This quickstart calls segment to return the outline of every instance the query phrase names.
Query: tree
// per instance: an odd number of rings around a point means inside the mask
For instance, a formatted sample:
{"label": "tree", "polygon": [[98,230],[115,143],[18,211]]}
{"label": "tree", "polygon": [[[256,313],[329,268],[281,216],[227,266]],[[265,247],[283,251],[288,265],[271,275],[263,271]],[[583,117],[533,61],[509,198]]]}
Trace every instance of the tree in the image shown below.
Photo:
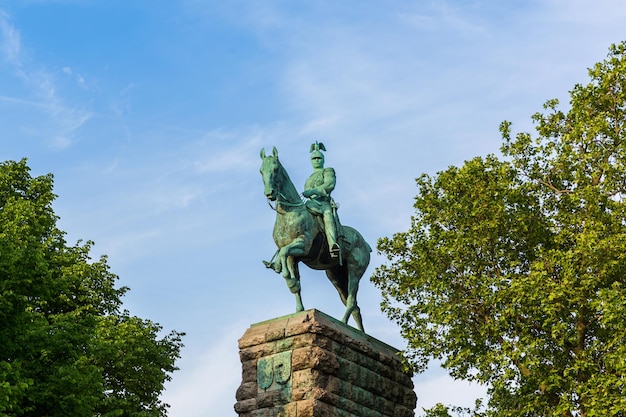
{"label": "tree", "polygon": [[[378,268],[371,279],[383,294],[382,310],[400,325],[403,337],[408,341],[407,359],[416,371],[422,371],[431,359],[439,359],[452,376],[487,385],[488,401],[483,415],[493,416],[626,416],[626,41],[610,47],[608,58],[589,69],[590,83],[575,86],[570,93],[570,110],[561,112],[557,99],[545,103],[546,114],[534,114],[537,136],[522,132],[513,137],[509,121],[501,124],[503,157],[478,157],[432,176],[423,175],[417,179],[418,190],[410,230],[379,240],[377,249],[386,256],[389,263]],[[430,415],[445,415],[444,407],[431,410]]]}
{"label": "tree", "polygon": [[182,333],[174,331],[162,336],[159,324],[132,316],[122,308],[121,298],[128,288],[115,288],[116,276],[110,272],[105,256],[94,262],[89,257],[92,242],[68,246],[64,239],[64,233],[56,227],[57,218],[51,208],[55,196],[52,192],[53,180],[51,174],[32,178],[26,161],[0,163],[0,416],[107,416],[165,416],[167,405],[158,400],[165,381],[170,379],[180,353]]}

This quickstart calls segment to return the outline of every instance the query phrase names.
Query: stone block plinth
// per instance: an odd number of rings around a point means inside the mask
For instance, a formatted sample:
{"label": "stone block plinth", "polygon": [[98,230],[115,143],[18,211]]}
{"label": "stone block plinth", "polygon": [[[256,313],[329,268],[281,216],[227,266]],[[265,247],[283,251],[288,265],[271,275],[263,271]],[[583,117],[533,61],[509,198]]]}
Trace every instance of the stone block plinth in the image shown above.
{"label": "stone block plinth", "polygon": [[242,382],[236,394],[235,410],[240,417],[413,417],[416,400],[410,373],[405,371],[396,349],[316,310],[309,310],[255,324],[250,327],[239,341],[240,356],[242,365]]}

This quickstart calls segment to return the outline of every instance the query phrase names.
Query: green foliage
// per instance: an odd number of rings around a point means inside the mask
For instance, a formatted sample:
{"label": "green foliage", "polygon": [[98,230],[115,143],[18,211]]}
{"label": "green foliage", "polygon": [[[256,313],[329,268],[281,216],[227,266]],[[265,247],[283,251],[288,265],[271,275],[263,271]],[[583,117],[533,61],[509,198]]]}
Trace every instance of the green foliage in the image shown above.
{"label": "green foliage", "polygon": [[182,333],[172,332],[162,338],[159,334],[162,328],[152,322],[131,316],[121,309],[121,299],[127,288],[115,288],[116,276],[110,272],[105,257],[93,262],[89,256],[91,242],[68,247],[63,232],[56,228],[57,218],[53,211],[52,175],[31,178],[26,161],[9,161],[0,164],[0,416],[166,416],[166,406],[158,399],[165,381],[169,380],[180,351]]}
{"label": "green foliage", "polygon": [[482,416],[480,409],[482,405],[479,399],[476,403],[474,410],[468,408],[458,407],[449,407],[439,403],[433,407],[429,409],[423,409],[425,413],[423,417],[459,417],[472,414],[478,417]]}
{"label": "green foliage", "polygon": [[[559,111],[557,99],[545,103],[546,114],[535,113],[537,137],[524,132],[512,137],[508,121],[501,124],[503,160],[493,156],[472,159],[459,168],[453,166],[433,177],[423,175],[417,179],[418,193],[410,230],[378,241],[378,249],[390,262],[378,268],[371,279],[383,292],[383,311],[401,326],[403,336],[408,342],[407,356],[416,371],[422,371],[432,358],[441,359],[452,376],[487,385],[489,397],[485,416],[623,416],[626,412],[626,146],[626,42],[611,46],[608,58],[589,70],[590,84],[575,86],[571,93],[570,111]],[[428,416],[446,415],[446,407],[430,410]]]}

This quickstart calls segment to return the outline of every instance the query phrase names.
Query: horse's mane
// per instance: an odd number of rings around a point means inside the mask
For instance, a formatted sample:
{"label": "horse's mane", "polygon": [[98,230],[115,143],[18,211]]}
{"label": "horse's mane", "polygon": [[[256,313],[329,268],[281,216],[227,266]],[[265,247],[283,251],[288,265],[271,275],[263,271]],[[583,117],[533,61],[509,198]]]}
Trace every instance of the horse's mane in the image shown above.
{"label": "horse's mane", "polygon": [[281,177],[282,179],[281,183],[282,191],[291,202],[295,198],[297,202],[300,198],[299,193],[292,181],[287,171],[282,164],[278,158],[279,157],[275,157],[277,163],[279,168]]}

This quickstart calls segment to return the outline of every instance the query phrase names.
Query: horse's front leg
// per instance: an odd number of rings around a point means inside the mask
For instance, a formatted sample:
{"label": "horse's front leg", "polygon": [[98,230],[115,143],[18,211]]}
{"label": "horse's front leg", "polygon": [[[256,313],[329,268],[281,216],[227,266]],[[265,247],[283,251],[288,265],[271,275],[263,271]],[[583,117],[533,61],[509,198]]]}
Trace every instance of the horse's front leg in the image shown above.
{"label": "horse's front leg", "polygon": [[287,279],[296,277],[297,273],[295,258],[305,254],[306,245],[303,239],[295,239],[289,244],[284,246],[279,250],[276,262],[280,264],[280,270],[284,278]]}
{"label": "horse's front leg", "polygon": [[298,262],[296,260],[293,256],[287,256],[287,268],[290,272],[290,278],[287,278],[286,281],[290,290],[294,295],[296,299],[296,312],[300,312],[304,310],[301,294],[301,284],[298,266]]}
{"label": "horse's front leg", "polygon": [[303,240],[297,239],[280,249],[277,260],[281,265],[282,274],[285,279],[289,289],[296,296],[296,312],[304,311],[301,295],[301,289],[297,258],[295,257],[303,255],[306,248]]}

